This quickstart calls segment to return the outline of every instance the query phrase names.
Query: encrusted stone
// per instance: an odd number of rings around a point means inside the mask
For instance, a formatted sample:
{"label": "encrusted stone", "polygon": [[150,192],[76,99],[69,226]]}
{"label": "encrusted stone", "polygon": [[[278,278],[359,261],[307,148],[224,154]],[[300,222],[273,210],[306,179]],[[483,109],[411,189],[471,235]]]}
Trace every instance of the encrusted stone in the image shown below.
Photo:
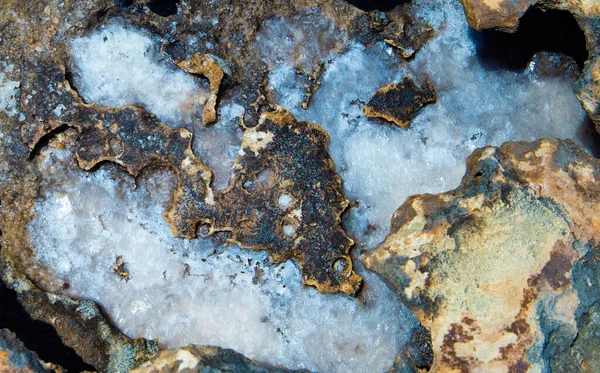
{"label": "encrusted stone", "polygon": [[436,101],[436,97],[433,88],[428,83],[424,83],[419,88],[412,79],[406,77],[399,83],[393,83],[379,89],[374,93],[369,102],[364,108],[365,117],[378,117],[394,123],[403,128],[407,127],[411,121],[423,107]]}
{"label": "encrusted stone", "polygon": [[541,140],[533,143],[508,143],[498,148],[488,147],[476,150],[467,163],[467,173],[458,189],[438,195],[419,195],[409,198],[394,214],[392,232],[375,251],[364,255],[363,262],[390,282],[404,301],[431,332],[434,356],[431,372],[544,370],[559,364],[569,372],[593,372],[599,351],[597,344],[574,343],[581,336],[589,336],[597,327],[594,304],[600,301],[595,275],[600,269],[597,260],[600,221],[596,212],[600,190],[597,181],[600,174],[600,163],[570,141]]}
{"label": "encrusted stone", "polygon": [[232,350],[208,346],[196,346],[193,345],[182,348],[162,351],[156,357],[132,371],[132,373],[165,373],[188,372],[212,372],[216,373],[237,372],[260,373],[276,373],[309,372],[304,370],[298,371],[293,371],[280,367],[274,367],[257,363]]}

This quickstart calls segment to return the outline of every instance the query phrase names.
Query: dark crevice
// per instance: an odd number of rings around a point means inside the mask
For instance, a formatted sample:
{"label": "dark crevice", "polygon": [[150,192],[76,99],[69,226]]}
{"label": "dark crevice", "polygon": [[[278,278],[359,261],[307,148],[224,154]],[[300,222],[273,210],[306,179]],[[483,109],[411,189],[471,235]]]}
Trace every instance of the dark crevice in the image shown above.
{"label": "dark crevice", "polygon": [[600,159],[600,134],[596,130],[595,125],[591,119],[587,115],[585,120],[582,124],[577,130],[577,136],[578,140],[582,143],[586,150],[593,156]]}
{"label": "dark crevice", "polygon": [[550,10],[544,10],[538,7],[534,7],[529,9],[521,19],[516,33],[508,33],[500,31],[490,30],[478,32],[471,29],[471,36],[476,44],[478,54],[486,66],[490,68],[501,68],[522,71],[527,65],[536,52],[544,51],[560,53],[572,57],[581,69],[588,58],[585,35],[578,25],[574,17],[568,11]]}
{"label": "dark crevice", "polygon": [[119,5],[122,7],[129,7],[133,5],[134,1],[135,0],[118,0]]}
{"label": "dark crevice", "polygon": [[69,85],[70,89],[72,89],[77,95],[81,100],[83,103],[88,104],[85,99],[81,96],[77,87],[74,81],[74,75],[72,71],[66,66],[65,67],[65,79]]}
{"label": "dark crevice", "polygon": [[155,13],[161,16],[165,17],[173,15],[177,13],[177,5],[179,2],[179,0],[150,0],[147,4],[150,10]]}
{"label": "dark crevice", "polygon": [[37,353],[37,354],[42,361],[53,363],[61,366],[69,372],[95,371],[94,367],[84,362],[81,357],[77,355],[73,349],[63,344],[63,343],[55,329],[49,324],[33,319],[25,310],[18,300],[16,292],[8,288],[0,279],[0,330],[5,328],[15,333],[18,339],[22,341],[26,348]]}
{"label": "dark crevice", "polygon": [[29,155],[29,160],[32,160],[38,156],[42,149],[48,146],[49,142],[57,135],[71,128],[68,124],[63,124],[58,127],[44,135],[35,145],[35,146],[31,151]]}
{"label": "dark crevice", "polygon": [[389,11],[408,0],[345,0],[349,3],[362,10],[367,11],[379,10],[380,11]]}

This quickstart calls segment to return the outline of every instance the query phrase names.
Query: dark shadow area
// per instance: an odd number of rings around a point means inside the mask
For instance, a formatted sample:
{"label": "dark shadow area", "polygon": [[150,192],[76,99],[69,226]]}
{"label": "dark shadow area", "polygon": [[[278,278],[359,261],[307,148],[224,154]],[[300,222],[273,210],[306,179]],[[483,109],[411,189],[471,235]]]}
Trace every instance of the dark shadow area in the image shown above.
{"label": "dark shadow area", "polygon": [[573,58],[581,70],[588,57],[585,36],[572,15],[568,11],[550,10],[545,11],[535,7],[528,10],[521,20],[517,31],[512,33],[490,30],[479,32],[471,29],[471,36],[476,43],[477,51],[484,64],[490,68],[501,68],[515,70],[523,70],[536,52],[543,51],[562,53]]}
{"label": "dark shadow area", "polygon": [[362,10],[367,11],[379,10],[380,11],[389,11],[408,0],[345,0],[349,3]]}
{"label": "dark shadow area", "polygon": [[173,15],[177,13],[177,5],[179,2],[179,0],[150,0],[147,4],[150,10],[155,13],[161,16],[165,17]]}
{"label": "dark shadow area", "polygon": [[36,144],[34,148],[30,152],[29,156],[29,160],[32,160],[38,156],[42,150],[47,147],[50,141],[56,136],[61,133],[66,131],[71,128],[68,124],[63,124],[58,127],[44,135]]}
{"label": "dark shadow area", "polygon": [[585,120],[582,124],[577,130],[577,138],[589,153],[596,158],[600,158],[600,133],[596,132],[595,125],[587,115]]}
{"label": "dark shadow area", "polygon": [[129,7],[129,6],[133,5],[134,0],[118,0],[120,6],[125,7]]}
{"label": "dark shadow area", "polygon": [[26,348],[37,353],[43,361],[58,364],[70,372],[95,371],[94,367],[86,363],[77,355],[73,349],[63,344],[55,329],[49,324],[35,320],[29,315],[18,301],[16,293],[0,281],[0,329],[6,328],[16,334],[17,338],[23,342]]}

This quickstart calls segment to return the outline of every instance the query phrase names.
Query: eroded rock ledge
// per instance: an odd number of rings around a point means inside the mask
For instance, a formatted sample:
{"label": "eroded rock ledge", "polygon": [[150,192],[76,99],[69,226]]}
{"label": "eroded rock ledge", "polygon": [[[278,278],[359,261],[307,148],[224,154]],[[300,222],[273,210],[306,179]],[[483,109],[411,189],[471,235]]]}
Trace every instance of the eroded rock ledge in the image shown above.
{"label": "eroded rock ledge", "polygon": [[600,163],[570,141],[542,140],[532,143],[507,143],[498,148],[488,147],[476,150],[467,161],[467,173],[458,189],[438,195],[419,195],[411,197],[394,214],[391,233],[377,249],[363,257],[364,264],[385,278],[431,333],[434,353],[433,372],[516,371],[545,371],[594,372],[600,369],[598,345],[589,338],[598,331],[597,309],[600,299],[598,288],[600,250],[597,245],[600,239],[598,215]]}

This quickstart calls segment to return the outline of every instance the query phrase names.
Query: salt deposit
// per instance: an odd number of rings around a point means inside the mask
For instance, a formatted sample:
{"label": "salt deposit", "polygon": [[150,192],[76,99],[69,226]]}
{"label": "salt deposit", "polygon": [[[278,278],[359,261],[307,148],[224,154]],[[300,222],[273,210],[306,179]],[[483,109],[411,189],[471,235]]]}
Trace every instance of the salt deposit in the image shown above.
{"label": "salt deposit", "polygon": [[267,63],[271,66],[282,64],[293,64],[302,69],[306,73],[311,73],[319,62],[343,47],[348,38],[346,33],[336,28],[335,23],[318,8],[313,8],[307,11],[303,11],[291,19],[276,17],[266,21],[257,37],[257,49]]}
{"label": "salt deposit", "polygon": [[[69,284],[68,294],[93,300],[101,304],[119,328],[131,337],[159,338],[162,347],[180,347],[190,343],[214,345],[231,348],[259,361],[325,372],[375,372],[389,369],[399,348],[403,345],[414,320],[380,280],[371,275],[367,279],[371,289],[359,300],[342,295],[320,294],[316,290],[302,286],[299,268],[291,261],[274,267],[268,260],[267,253],[227,248],[214,239],[185,240],[173,237],[161,214],[168,198],[172,175],[159,173],[142,182],[139,188],[131,190],[132,183],[116,181],[109,171],[102,169],[91,174],[76,169],[68,151],[45,150],[39,160],[46,187],[36,207],[38,218],[30,227],[31,239],[40,260],[53,270],[58,288],[62,288],[63,281]],[[118,257],[122,257],[128,280],[120,278],[113,268]]]}
{"label": "salt deposit", "polygon": [[[476,56],[476,46],[469,36],[469,28],[460,3],[454,0],[419,0],[419,14],[436,29],[437,35],[409,62],[398,59],[390,47],[383,42],[367,49],[362,44],[350,42],[346,51],[327,63],[321,81],[322,85],[316,93],[308,110],[301,109],[303,89],[300,84],[294,86],[295,68],[289,64],[281,64],[270,73],[270,87],[282,106],[291,111],[299,119],[320,124],[330,135],[330,151],[337,170],[342,176],[346,195],[361,204],[348,215],[346,228],[351,230],[356,238],[370,248],[382,240],[388,232],[392,214],[408,196],[420,193],[437,193],[457,187],[465,170],[465,159],[476,148],[516,140],[531,140],[547,137],[568,138],[579,141],[577,134],[586,116],[573,91],[573,82],[562,76],[538,78],[532,73],[487,69]],[[410,76],[418,82],[428,80],[435,87],[438,102],[425,108],[412,122],[407,130],[363,117],[362,107],[377,89],[392,82],[400,82],[404,76]]]}
{"label": "salt deposit", "polygon": [[126,105],[136,105],[144,107],[166,123],[173,124],[182,121],[190,121],[201,116],[201,107],[208,99],[208,90],[188,74],[178,68],[160,52],[158,42],[149,34],[142,30],[128,26],[121,22],[115,21],[85,36],[72,40],[70,50],[73,63],[73,79],[79,93],[86,101],[112,107],[118,107]]}
{"label": "salt deposit", "polygon": [[6,78],[2,70],[12,70],[11,66],[4,66],[0,72],[0,111],[4,112],[7,116],[13,116],[18,113],[17,106],[17,99],[19,92],[20,83]]}

